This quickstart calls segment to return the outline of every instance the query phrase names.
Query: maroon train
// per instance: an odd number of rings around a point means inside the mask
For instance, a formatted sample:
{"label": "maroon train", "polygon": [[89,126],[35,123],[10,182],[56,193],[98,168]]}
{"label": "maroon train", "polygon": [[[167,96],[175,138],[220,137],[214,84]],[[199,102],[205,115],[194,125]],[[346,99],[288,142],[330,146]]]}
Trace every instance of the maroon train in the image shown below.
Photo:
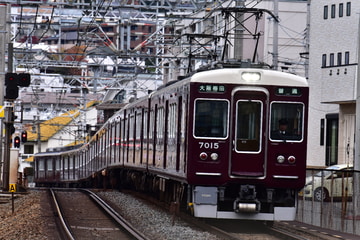
{"label": "maroon train", "polygon": [[150,192],[165,201],[187,204],[196,217],[241,219],[274,220],[293,220],[295,216],[297,193],[304,185],[306,164],[308,89],[307,80],[294,75],[271,70],[251,68],[226,68],[195,73],[191,77],[168,84],[146,97],[129,104],[115,114],[93,137],[89,143],[74,149],[39,153],[35,155],[35,181],[38,186],[50,185],[124,187],[132,187],[142,191]]}

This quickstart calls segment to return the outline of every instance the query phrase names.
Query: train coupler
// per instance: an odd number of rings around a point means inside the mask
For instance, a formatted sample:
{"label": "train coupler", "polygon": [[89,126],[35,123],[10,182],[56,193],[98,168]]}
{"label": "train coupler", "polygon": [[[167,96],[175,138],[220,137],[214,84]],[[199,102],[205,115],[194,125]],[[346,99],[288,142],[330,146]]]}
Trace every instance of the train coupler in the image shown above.
{"label": "train coupler", "polygon": [[237,198],[234,202],[234,210],[235,212],[239,212],[256,213],[260,211],[260,202],[257,200],[256,195],[256,187],[253,185],[241,185],[240,187],[239,198]]}
{"label": "train coupler", "polygon": [[261,205],[259,201],[255,200],[251,202],[244,202],[238,199],[234,201],[234,211],[238,213],[242,212],[243,213],[256,213],[260,212],[260,207]]}

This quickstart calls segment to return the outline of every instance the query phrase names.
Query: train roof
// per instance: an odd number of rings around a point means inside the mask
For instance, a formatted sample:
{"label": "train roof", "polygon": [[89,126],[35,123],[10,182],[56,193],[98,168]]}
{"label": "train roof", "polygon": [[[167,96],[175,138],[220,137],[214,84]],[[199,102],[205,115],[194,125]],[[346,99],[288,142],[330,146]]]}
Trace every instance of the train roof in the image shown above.
{"label": "train roof", "polygon": [[[284,86],[282,85],[290,86],[307,87],[308,83],[306,79],[302,77],[288,73],[273,70],[254,68],[225,68],[223,69],[218,69],[200,72],[194,74],[191,78],[191,82],[202,82],[207,83],[211,82],[229,84],[242,84],[265,85],[275,85]],[[254,77],[249,79],[245,80],[244,75],[246,74],[251,75]]]}
{"label": "train roof", "polygon": [[79,145],[67,146],[63,147],[49,148],[44,152],[40,152],[35,154],[34,156],[36,157],[41,156],[55,156],[66,153],[70,153],[76,151],[85,145],[86,144],[77,144]]}

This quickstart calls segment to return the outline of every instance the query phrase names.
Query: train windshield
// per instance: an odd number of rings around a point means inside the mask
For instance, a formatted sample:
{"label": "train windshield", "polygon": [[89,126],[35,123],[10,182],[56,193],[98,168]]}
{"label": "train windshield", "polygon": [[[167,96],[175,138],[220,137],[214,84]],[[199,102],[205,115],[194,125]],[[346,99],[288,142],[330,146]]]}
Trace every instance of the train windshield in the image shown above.
{"label": "train windshield", "polygon": [[218,100],[200,99],[195,100],[195,108],[194,135],[195,137],[218,138],[226,138],[227,136],[229,103],[225,100]]}
{"label": "train windshield", "polygon": [[270,129],[271,133],[270,136],[271,140],[277,140],[282,141],[286,140],[293,141],[301,141],[303,137],[303,129],[304,105],[301,103],[275,102],[271,104],[271,116]]}
{"label": "train windshield", "polygon": [[261,144],[261,131],[262,101],[252,101],[244,100],[237,102],[236,127],[236,151],[244,151],[259,152]]}

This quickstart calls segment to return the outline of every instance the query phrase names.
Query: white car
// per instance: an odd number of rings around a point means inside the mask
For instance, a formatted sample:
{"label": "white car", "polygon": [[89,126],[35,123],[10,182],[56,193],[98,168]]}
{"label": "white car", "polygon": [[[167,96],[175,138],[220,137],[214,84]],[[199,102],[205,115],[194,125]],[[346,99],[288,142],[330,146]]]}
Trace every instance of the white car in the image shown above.
{"label": "white car", "polygon": [[339,165],[334,165],[327,168],[322,171],[317,172],[314,176],[310,176],[306,178],[306,183],[304,188],[302,192],[305,198],[314,198],[315,201],[320,201],[329,200],[331,196],[332,198],[348,197],[352,197],[353,187],[353,166],[346,164],[341,164]]}

